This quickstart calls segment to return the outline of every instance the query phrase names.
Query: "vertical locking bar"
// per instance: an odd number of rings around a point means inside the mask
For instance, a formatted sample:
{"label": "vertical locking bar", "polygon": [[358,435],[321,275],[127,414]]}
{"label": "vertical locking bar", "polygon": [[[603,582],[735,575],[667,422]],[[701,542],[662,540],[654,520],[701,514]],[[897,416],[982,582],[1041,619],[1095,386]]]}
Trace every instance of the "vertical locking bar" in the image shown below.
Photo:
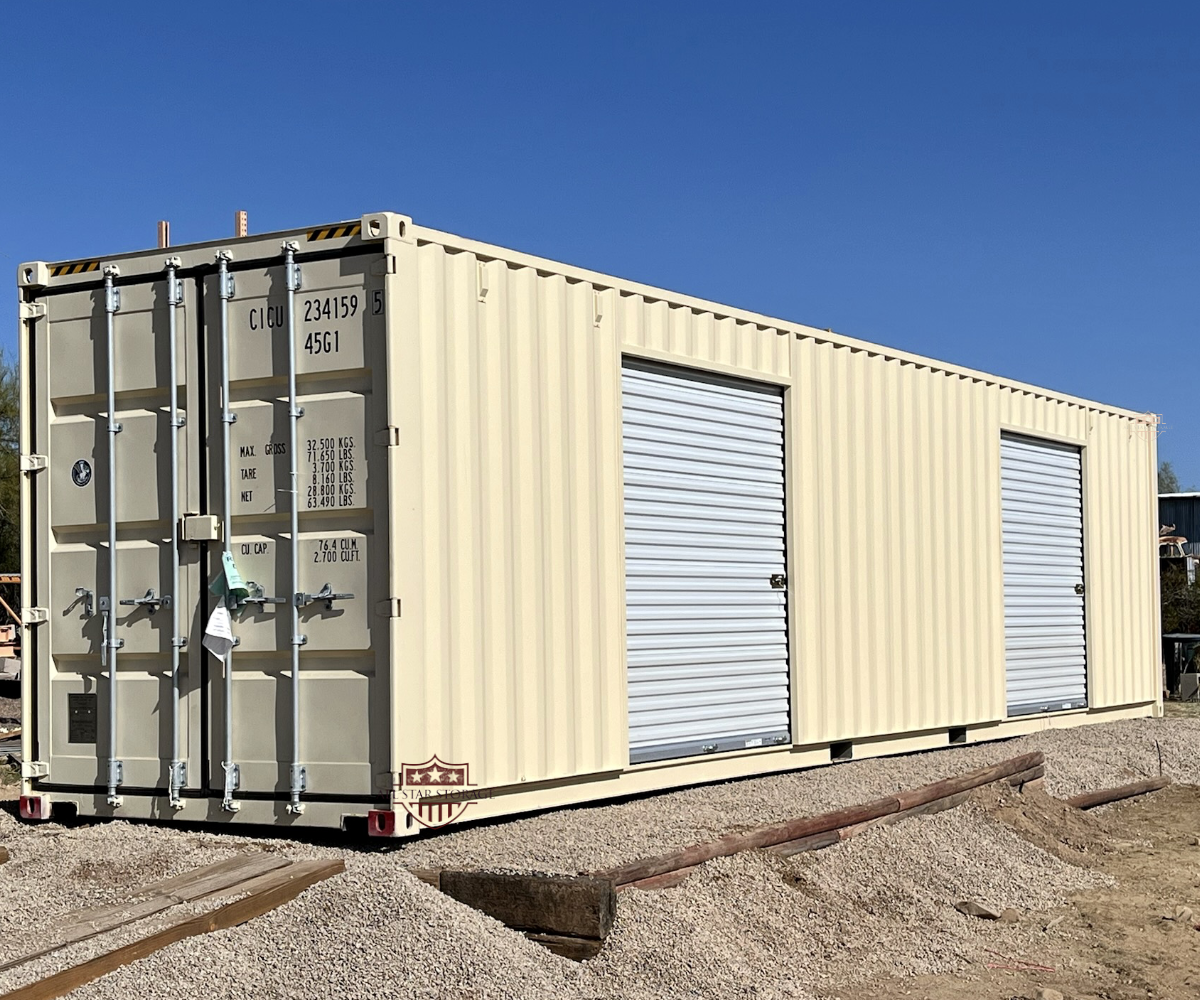
{"label": "vertical locking bar", "polygon": [[122,780],[122,762],[118,756],[117,652],[121,644],[117,634],[115,614],[118,603],[117,535],[116,436],[123,429],[116,419],[114,318],[120,307],[120,291],[114,285],[114,280],[119,274],[118,266],[108,265],[104,270],[107,354],[108,462],[108,591],[103,629],[102,644],[107,647],[109,739],[107,801],[110,807],[119,808],[123,801],[117,790]]}
{"label": "vertical locking bar", "polygon": [[[231,426],[236,418],[230,408],[229,334],[228,304],[234,293],[233,278],[227,267],[233,257],[227,250],[217,251],[220,309],[222,418],[223,426],[223,531],[224,553],[232,555],[232,478],[234,467],[231,456]],[[228,812],[236,812],[240,807],[233,797],[239,783],[239,767],[233,760],[232,711],[233,680],[232,669],[233,648],[231,646],[224,659],[224,751],[222,764],[224,771],[224,793],[222,808]]]}
{"label": "vertical locking bar", "polygon": [[299,592],[299,558],[298,421],[303,412],[297,402],[296,369],[295,293],[300,288],[300,270],[294,259],[299,243],[289,240],[281,245],[285,260],[287,300],[289,422],[290,438],[289,446],[291,497],[290,509],[291,577],[291,619],[292,629],[291,652],[291,696],[292,752],[290,772],[290,800],[287,810],[297,816],[305,810],[299,796],[306,790],[306,770],[300,761],[300,646],[306,641],[300,634],[300,609],[296,596]]}
{"label": "vertical locking bar", "polygon": [[170,451],[171,499],[171,578],[169,586],[163,588],[164,593],[171,595],[172,623],[172,652],[171,665],[172,695],[171,760],[169,776],[169,802],[173,809],[183,809],[182,789],[186,783],[186,764],[180,749],[180,708],[181,694],[180,671],[180,652],[185,640],[180,631],[180,555],[178,529],[181,516],[178,485],[179,467],[179,433],[185,422],[180,414],[178,404],[177,308],[182,305],[182,285],[176,274],[181,264],[179,257],[168,257],[165,262],[169,324],[170,407],[171,445]]}

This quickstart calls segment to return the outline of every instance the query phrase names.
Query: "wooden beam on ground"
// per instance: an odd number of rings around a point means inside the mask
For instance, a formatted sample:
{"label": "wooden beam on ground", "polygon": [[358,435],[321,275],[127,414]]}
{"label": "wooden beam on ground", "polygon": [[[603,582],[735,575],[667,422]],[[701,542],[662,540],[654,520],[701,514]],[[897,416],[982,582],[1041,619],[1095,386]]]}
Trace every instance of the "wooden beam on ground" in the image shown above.
{"label": "wooden beam on ground", "polygon": [[1162,789],[1171,783],[1171,779],[1164,776],[1072,797],[1065,800],[1070,805],[1080,809],[1088,809]]}
{"label": "wooden beam on ground", "polygon": [[440,889],[440,881],[441,869],[425,869],[415,868],[408,871],[419,879],[436,888]]}
{"label": "wooden beam on ground", "polygon": [[273,882],[245,897],[198,916],[183,916],[151,935],[3,995],[0,1000],[54,1000],[114,970],[187,938],[219,930],[229,929],[265,913],[295,898],[311,885],[344,871],[344,862],[337,860],[301,866],[296,864],[273,874]]}
{"label": "wooden beam on ground", "polygon": [[69,945],[90,939],[166,910],[179,903],[192,901],[291,865],[288,858],[265,851],[245,854],[134,890],[125,901],[69,913],[38,935],[39,939],[50,943],[0,964],[0,973],[59,950]]}
{"label": "wooden beam on ground", "polygon": [[652,890],[671,888],[681,884],[697,870],[698,866],[678,869],[664,874],[633,882],[625,883],[615,888],[619,893],[629,889]]}
{"label": "wooden beam on ground", "polygon": [[1032,782],[1040,779],[1044,777],[1045,771],[1044,765],[1040,765],[1026,771],[1016,774],[1004,779],[1010,786],[1020,789]]}
{"label": "wooden beam on ground", "polygon": [[530,940],[543,946],[553,953],[573,961],[583,961],[596,957],[603,945],[603,940],[565,935],[531,932],[525,932],[525,936]]}
{"label": "wooden beam on ground", "polygon": [[848,807],[818,816],[804,817],[726,835],[714,841],[698,844],[656,857],[643,859],[595,873],[597,877],[611,880],[618,886],[647,879],[683,868],[692,867],[714,858],[803,839],[860,824],[958,794],[1031,769],[1044,764],[1044,756],[1040,751],[1023,755],[983,768],[860,805]]}
{"label": "wooden beam on ground", "polygon": [[442,871],[440,881],[441,891],[459,901],[491,916],[514,929],[544,934],[566,935],[603,941],[611,929],[616,909],[614,887],[609,880],[587,877],[516,875],[461,871]]}

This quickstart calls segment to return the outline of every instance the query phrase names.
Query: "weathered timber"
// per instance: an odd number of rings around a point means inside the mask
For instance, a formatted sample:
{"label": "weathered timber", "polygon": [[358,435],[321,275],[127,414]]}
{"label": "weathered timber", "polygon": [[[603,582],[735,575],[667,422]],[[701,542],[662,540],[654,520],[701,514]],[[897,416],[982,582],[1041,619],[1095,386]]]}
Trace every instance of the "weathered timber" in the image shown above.
{"label": "weathered timber", "polygon": [[1072,797],[1065,800],[1070,805],[1080,809],[1087,809],[1162,789],[1171,783],[1171,779],[1164,776]]}
{"label": "weathered timber", "polygon": [[290,865],[288,858],[264,852],[237,855],[231,859],[133,890],[125,901],[68,913],[39,934],[40,939],[48,943],[0,964],[1,972],[54,952],[71,944],[90,939],[166,910],[179,903],[192,901],[261,875]]}
{"label": "weathered timber", "polygon": [[555,954],[573,961],[584,961],[595,957],[602,948],[604,941],[600,939],[536,932],[525,932],[525,936],[530,940],[536,942]]}
{"label": "weathered timber", "polygon": [[1019,789],[1030,782],[1044,777],[1045,771],[1045,766],[1038,766],[1004,779],[1006,783],[1015,788]]}
{"label": "weathered timber", "polygon": [[313,871],[319,871],[326,862],[322,860],[308,860],[298,862],[249,878],[244,881],[210,892],[199,898],[208,899],[218,899],[251,894],[286,882],[291,879],[305,875]]}
{"label": "weathered timber", "polygon": [[344,861],[322,861],[318,867],[294,866],[272,874],[276,876],[274,884],[199,916],[183,916],[151,935],[3,995],[0,1000],[54,1000],[114,970],[187,938],[236,926],[265,913],[294,898],[311,885],[344,870]]}
{"label": "weathered timber", "polygon": [[616,886],[616,890],[620,892],[631,889],[652,890],[671,888],[681,884],[696,871],[696,867],[687,867],[642,880]]}
{"label": "weathered timber", "polygon": [[408,871],[419,879],[436,888],[440,889],[440,883],[441,869],[429,869],[415,868]]}
{"label": "weathered timber", "polygon": [[616,907],[614,888],[611,880],[589,877],[516,875],[446,870],[441,872],[440,887],[445,894],[487,914],[516,930],[603,940],[611,929]]}
{"label": "weathered timber", "polygon": [[828,833],[779,844],[766,848],[768,852],[784,857],[804,852],[823,849],[845,841],[873,828],[891,825],[906,819],[932,814],[953,808],[963,803],[971,795],[968,790],[899,812],[889,814],[865,822],[844,827]]}
{"label": "weathered timber", "polygon": [[714,841],[698,844],[661,856],[643,859],[595,873],[597,877],[609,879],[619,886],[631,882],[640,881],[685,867],[692,867],[714,858],[802,839],[870,821],[976,788],[1044,764],[1044,754],[1036,752],[1019,756],[1000,763],[860,805],[853,806],[816,816],[804,817],[723,836]]}

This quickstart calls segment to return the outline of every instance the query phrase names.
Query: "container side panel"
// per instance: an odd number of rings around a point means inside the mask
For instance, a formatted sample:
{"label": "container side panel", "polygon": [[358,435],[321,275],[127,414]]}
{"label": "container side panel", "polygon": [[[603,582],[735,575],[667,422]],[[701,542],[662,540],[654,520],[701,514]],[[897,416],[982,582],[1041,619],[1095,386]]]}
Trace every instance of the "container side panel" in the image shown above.
{"label": "container side panel", "polygon": [[1003,667],[993,605],[999,600],[998,507],[989,494],[998,488],[998,426],[981,383],[876,355],[802,339],[796,345],[796,387],[792,393],[794,435],[791,455],[808,478],[798,483],[788,506],[801,546],[794,564],[800,579],[792,594],[802,603],[797,650],[799,743],[861,738],[888,733],[972,724],[1002,716],[1001,688],[994,682]]}
{"label": "container side panel", "polygon": [[1084,459],[1085,528],[1090,702],[1094,707],[1112,707],[1154,700],[1159,697],[1156,514],[1152,499],[1156,481],[1154,426],[1128,418],[1093,414]]}
{"label": "container side panel", "polygon": [[401,759],[420,762],[433,755],[471,765],[471,780],[478,785],[510,784],[620,768],[626,764],[620,554],[619,351],[593,286],[425,244],[416,250],[416,321],[399,335],[408,363],[400,384],[418,401],[410,410],[418,426],[400,428],[419,442],[414,471],[422,485],[404,529],[415,534],[417,558],[402,572],[406,649],[419,663],[400,668],[412,679],[412,696],[399,706]]}
{"label": "container side panel", "polygon": [[704,368],[785,378],[791,374],[791,338],[779,330],[670,304],[666,301],[646,299],[641,295],[612,293],[617,296],[617,325],[622,347],[630,353],[665,361],[693,365]]}

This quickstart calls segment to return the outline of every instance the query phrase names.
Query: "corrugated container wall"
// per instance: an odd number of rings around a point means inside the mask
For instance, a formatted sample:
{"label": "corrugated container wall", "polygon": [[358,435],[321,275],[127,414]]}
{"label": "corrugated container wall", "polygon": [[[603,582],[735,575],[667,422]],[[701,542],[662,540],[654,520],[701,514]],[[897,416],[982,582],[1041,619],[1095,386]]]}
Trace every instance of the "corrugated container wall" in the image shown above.
{"label": "corrugated container wall", "polygon": [[[307,812],[281,810],[289,789],[286,624],[260,603],[255,646],[243,652],[240,727],[273,704],[274,724],[254,745],[260,804],[245,802],[238,820],[330,824],[372,806],[400,810],[405,765],[436,760],[470,764],[470,784],[491,794],[471,804],[476,817],[820,763],[848,744],[863,756],[1159,711],[1154,419],[439,232],[386,213],[318,231],[319,254],[300,232],[173,249],[191,271],[183,346],[187,380],[210,388],[192,402],[210,437],[188,425],[186,448],[213,451],[217,429],[214,248],[234,247],[243,293],[279,303],[286,274],[267,258],[283,239],[299,239],[303,279],[373,306],[357,323],[354,357],[306,357],[299,373],[307,409],[336,424],[360,480],[350,509],[302,513],[300,527],[316,561],[344,536],[362,540],[363,567],[318,573],[363,593],[312,619],[330,652],[302,651],[300,752],[320,786]],[[1027,519],[1027,499],[1001,488],[1002,435],[1079,449],[1082,577],[1022,580],[1025,594],[1067,585],[1086,597],[1086,710],[1018,715],[1006,703],[1006,631],[1028,626],[1006,618],[1004,503]],[[662,629],[654,666],[640,675],[651,722],[681,731],[714,714],[714,678],[742,647],[773,695],[770,740],[714,741],[673,759],[631,764],[626,587],[639,587],[637,634]],[[787,570],[759,580],[747,553],[777,546],[779,509],[762,502],[763,518],[721,511],[721,430],[698,449],[687,442],[687,415],[722,390],[776,414],[755,439],[763,468],[784,468],[783,536]],[[221,703],[220,666],[197,652],[216,546],[186,554],[182,575],[191,596],[184,704],[187,752],[210,773],[189,773],[190,794],[220,798],[220,723],[205,714]],[[252,330],[235,331],[234,403],[250,418],[259,406],[266,437],[286,426],[285,356],[254,347]],[[627,493],[621,395],[635,377],[670,387],[685,402],[625,423],[659,450],[663,491],[650,478]],[[57,615],[74,578],[44,590],[47,524],[27,522],[25,603],[35,635],[39,607]],[[263,577],[288,568],[284,501],[260,510],[241,504],[240,537],[263,543]],[[56,426],[74,423],[102,475],[102,388],[93,385],[54,402]],[[104,689],[94,622],[81,639],[61,622],[52,635],[70,638],[66,668]],[[636,513],[631,545],[659,544],[665,560],[703,553],[693,581],[653,558],[627,580],[628,511]],[[51,273],[24,271],[24,343],[46,349],[37,309]],[[711,631],[725,651],[709,656],[679,629],[702,616],[681,593],[720,603]],[[103,343],[103,304],[91,293],[58,299],[82,310],[75,335]],[[130,406],[164,407],[162,372],[117,384]],[[103,747],[82,762],[100,777],[94,795],[73,786],[53,794],[103,814]],[[157,788],[126,796],[118,814],[171,817]],[[27,736],[26,792],[55,788],[53,775],[39,769],[37,736]],[[346,729],[361,715],[363,729],[347,744],[317,732],[324,703]],[[147,679],[125,719],[147,712],[165,689]],[[26,382],[26,411],[46,426],[45,388]],[[121,257],[124,275],[161,268],[161,253]],[[100,532],[73,524],[56,541],[100,546]],[[27,650],[31,693],[54,656]],[[50,456],[56,490],[72,498],[61,463],[67,454]],[[138,669],[158,669],[157,641],[139,653]],[[144,514],[147,538],[160,534],[161,509]],[[1035,618],[1023,642],[1053,642]],[[357,796],[338,797],[338,775],[353,776]],[[155,752],[145,739],[147,781],[154,785]],[[199,490],[194,469],[183,476],[189,499]],[[43,706],[39,726],[68,712]],[[214,700],[185,699],[202,682]],[[210,492],[221,467],[209,461]],[[790,695],[790,726],[779,728]]]}

